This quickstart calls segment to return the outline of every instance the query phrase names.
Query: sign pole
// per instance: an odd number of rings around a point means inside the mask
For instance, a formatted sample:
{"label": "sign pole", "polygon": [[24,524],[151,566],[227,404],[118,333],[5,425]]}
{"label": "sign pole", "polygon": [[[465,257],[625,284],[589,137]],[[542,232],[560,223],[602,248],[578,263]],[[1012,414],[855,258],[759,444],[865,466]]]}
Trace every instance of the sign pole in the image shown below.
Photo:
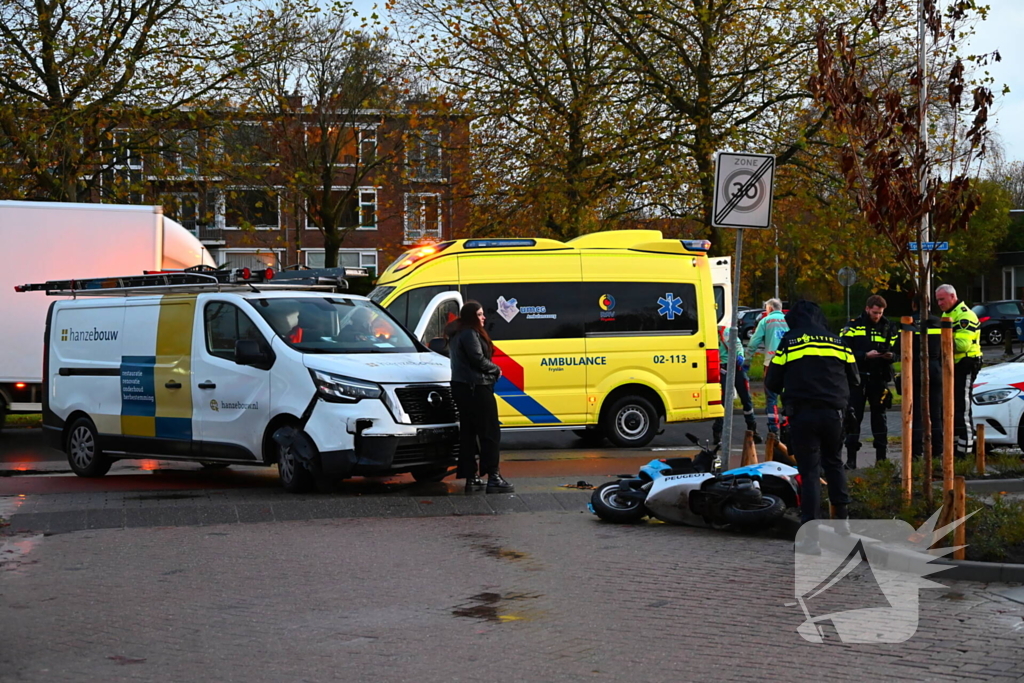
{"label": "sign pole", "polygon": [[730,469],[732,434],[734,411],[733,406],[735,391],[736,369],[736,360],[739,356],[738,310],[743,240],[744,229],[737,229],[732,294],[732,309],[727,346],[728,352],[728,359],[723,396],[724,417],[722,439],[722,453],[721,457],[724,471]]}

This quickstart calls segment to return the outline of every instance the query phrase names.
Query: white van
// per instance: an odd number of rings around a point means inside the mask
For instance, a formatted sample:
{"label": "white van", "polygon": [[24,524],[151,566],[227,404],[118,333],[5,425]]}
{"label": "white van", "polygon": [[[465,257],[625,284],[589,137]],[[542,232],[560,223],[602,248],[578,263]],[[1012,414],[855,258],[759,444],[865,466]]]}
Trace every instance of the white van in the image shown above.
{"label": "white van", "polygon": [[457,416],[450,392],[448,361],[417,342],[380,307],[363,297],[326,291],[303,291],[286,284],[242,283],[236,274],[197,275],[175,274],[25,286],[79,298],[52,303],[46,322],[44,428],[66,453],[73,471],[84,477],[103,476],[114,460],[128,458],[191,460],[213,465],[277,465],[284,488],[295,493],[309,489],[316,479],[411,472],[417,480],[440,480],[457,459]]}

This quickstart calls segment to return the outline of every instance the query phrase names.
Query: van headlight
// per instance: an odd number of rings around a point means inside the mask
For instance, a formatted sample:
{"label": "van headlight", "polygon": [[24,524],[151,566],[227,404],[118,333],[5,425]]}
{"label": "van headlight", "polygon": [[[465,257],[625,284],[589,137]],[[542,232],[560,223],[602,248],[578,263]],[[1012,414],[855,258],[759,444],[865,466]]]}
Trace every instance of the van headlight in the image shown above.
{"label": "van headlight", "polygon": [[364,399],[378,399],[384,394],[383,389],[377,384],[315,370],[310,370],[311,374],[319,396],[328,402],[354,402]]}
{"label": "van headlight", "polygon": [[1020,395],[1021,391],[1016,388],[1006,388],[987,391],[973,396],[973,402],[978,405],[990,405],[1004,403]]}

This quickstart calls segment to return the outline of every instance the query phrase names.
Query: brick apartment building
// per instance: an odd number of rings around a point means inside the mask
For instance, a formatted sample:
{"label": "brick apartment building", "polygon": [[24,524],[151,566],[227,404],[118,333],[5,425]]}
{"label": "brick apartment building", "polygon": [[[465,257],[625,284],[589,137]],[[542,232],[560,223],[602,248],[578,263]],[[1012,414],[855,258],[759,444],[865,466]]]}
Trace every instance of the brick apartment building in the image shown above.
{"label": "brick apartment building", "polygon": [[[377,273],[415,244],[464,236],[468,217],[465,187],[468,183],[469,121],[466,117],[424,114],[386,115],[369,111],[347,119],[350,136],[335,164],[336,189],[340,192],[355,188],[345,208],[347,230],[339,254],[339,265],[367,267]],[[288,162],[265,155],[246,161],[256,180],[232,181],[233,174],[204,172],[202,163],[189,162],[190,154],[163,155],[161,173],[146,169],[148,155],[126,153],[117,171],[144,179],[145,193],[131,201],[163,204],[166,214],[193,231],[220,264],[236,267],[320,267],[325,263],[324,237],[305,211],[306,200],[280,180],[288,172]],[[232,135],[244,144],[254,144],[265,135],[266,124],[247,122],[237,127]],[[311,124],[297,120],[291,131],[301,138]],[[168,162],[174,166],[174,172],[166,173]]]}

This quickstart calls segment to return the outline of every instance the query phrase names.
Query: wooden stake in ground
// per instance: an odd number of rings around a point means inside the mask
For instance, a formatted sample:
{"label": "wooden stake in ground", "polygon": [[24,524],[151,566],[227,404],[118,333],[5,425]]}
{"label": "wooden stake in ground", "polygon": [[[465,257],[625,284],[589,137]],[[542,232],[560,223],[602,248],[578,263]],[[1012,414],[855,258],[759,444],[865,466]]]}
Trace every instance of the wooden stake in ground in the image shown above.
{"label": "wooden stake in ground", "polygon": [[913,318],[904,315],[901,319],[901,383],[902,405],[902,483],[903,501],[905,506],[910,504],[912,497],[912,433],[914,384],[913,369]]}
{"label": "wooden stake in ground", "polygon": [[944,316],[941,320],[941,342],[943,386],[943,432],[944,436],[943,451],[943,493],[952,491],[954,474],[954,370],[953,347],[953,334],[951,318]]}
{"label": "wooden stake in ground", "polygon": [[774,432],[769,432],[765,442],[765,462],[770,462],[774,460],[774,453],[777,442],[777,438]]}
{"label": "wooden stake in ground", "polygon": [[977,473],[982,475],[985,474],[986,468],[985,435],[985,424],[977,424],[976,451],[976,463]]}
{"label": "wooden stake in ground", "polygon": [[[965,480],[964,476],[956,476],[954,480],[954,491],[953,520],[959,520],[966,516],[966,503]],[[966,529],[965,524],[960,524],[953,532],[954,538],[953,542],[955,546],[966,546]],[[957,560],[961,560],[965,559],[965,549],[961,547],[953,552],[953,559]]]}
{"label": "wooden stake in ground", "polygon": [[745,434],[740,466],[744,467],[757,464],[758,462],[757,454],[754,443],[754,432],[748,430]]}
{"label": "wooden stake in ground", "polygon": [[[940,516],[935,528],[936,530],[941,529],[948,525],[953,521],[955,504],[954,499],[954,491],[951,489],[944,492],[942,496],[942,504]],[[937,547],[943,540],[944,538],[934,538],[930,547]]]}

